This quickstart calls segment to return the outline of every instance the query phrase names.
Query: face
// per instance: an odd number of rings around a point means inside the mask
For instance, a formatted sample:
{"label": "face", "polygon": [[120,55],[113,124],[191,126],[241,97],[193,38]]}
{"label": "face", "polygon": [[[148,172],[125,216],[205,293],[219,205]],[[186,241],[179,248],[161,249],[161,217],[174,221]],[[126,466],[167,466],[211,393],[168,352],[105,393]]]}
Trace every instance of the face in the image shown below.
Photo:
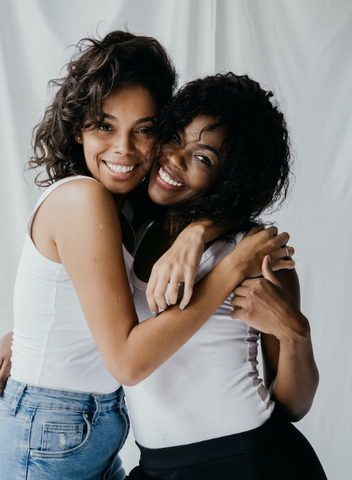
{"label": "face", "polygon": [[216,120],[207,116],[198,116],[183,130],[175,132],[170,142],[163,146],[161,157],[158,162],[153,168],[150,180],[148,193],[152,200],[158,204],[172,207],[180,203],[198,198],[205,194],[215,180],[219,167],[219,158],[221,146],[224,138],[224,127],[219,127],[212,131],[200,133],[204,127],[214,124]]}
{"label": "face", "polygon": [[84,153],[87,166],[94,178],[98,180],[112,193],[123,195],[128,193],[140,183],[150,168],[150,159],[145,158],[152,145],[151,133],[152,129],[152,122],[156,114],[156,105],[149,91],[140,85],[129,85],[120,87],[109,95],[103,105],[105,116],[101,124],[84,129],[76,136],[76,140],[83,145]]}

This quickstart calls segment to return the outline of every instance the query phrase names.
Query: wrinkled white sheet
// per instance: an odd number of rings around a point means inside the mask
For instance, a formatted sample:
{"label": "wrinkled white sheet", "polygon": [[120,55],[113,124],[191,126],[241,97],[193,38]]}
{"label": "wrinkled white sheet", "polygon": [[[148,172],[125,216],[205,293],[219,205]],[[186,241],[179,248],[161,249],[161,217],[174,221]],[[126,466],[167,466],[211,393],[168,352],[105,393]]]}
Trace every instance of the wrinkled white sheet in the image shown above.
{"label": "wrinkled white sheet", "polygon": [[[232,70],[237,73],[247,73],[275,92],[288,118],[296,162],[295,172],[296,180],[288,201],[273,217],[280,227],[290,232],[302,288],[302,309],[310,320],[316,357],[321,377],[320,386],[311,413],[297,425],[307,435],[321,459],[329,478],[336,480],[348,480],[352,467],[352,438],[351,405],[352,384],[351,313],[351,283],[352,259],[350,241],[352,237],[352,84],[352,4],[350,0],[106,0],[0,0],[0,124],[1,144],[0,206],[1,210],[0,263],[0,336],[12,328],[12,290],[24,234],[26,220],[39,193],[28,174],[23,177],[22,172],[28,157],[31,129],[39,118],[47,101],[46,81],[59,75],[60,69],[73,51],[68,47],[84,36],[127,27],[133,32],[157,37],[167,47],[177,66],[181,82],[218,71]],[[127,470],[137,462],[137,452],[131,436],[122,454]]]}

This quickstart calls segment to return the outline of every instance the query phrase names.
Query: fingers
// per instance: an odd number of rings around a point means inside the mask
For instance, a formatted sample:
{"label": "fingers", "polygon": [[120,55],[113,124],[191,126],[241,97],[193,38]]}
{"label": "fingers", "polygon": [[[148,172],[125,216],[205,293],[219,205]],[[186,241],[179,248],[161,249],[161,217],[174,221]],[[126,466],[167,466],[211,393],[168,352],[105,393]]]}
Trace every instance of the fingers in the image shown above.
{"label": "fingers", "polygon": [[281,247],[284,245],[286,245],[290,238],[290,236],[287,232],[283,232],[279,234],[277,234],[275,239],[277,244]]}
{"label": "fingers", "polygon": [[[264,230],[266,231],[266,232],[272,236],[277,237],[278,235],[278,228],[274,226],[271,226]],[[282,235],[281,233],[280,235]]]}
{"label": "fingers", "polygon": [[245,297],[240,296],[236,295],[232,298],[231,302],[231,306],[232,304],[233,311],[231,314],[231,318],[242,319],[243,316],[245,312],[245,302],[246,304]]}
{"label": "fingers", "polygon": [[263,277],[267,280],[280,287],[280,284],[275,275],[271,267],[271,263],[270,256],[268,255],[264,257],[262,264],[262,269]]}
{"label": "fingers", "polygon": [[244,286],[241,286],[244,284],[242,284],[240,285],[234,289],[233,294],[237,297],[246,297],[246,295],[248,290],[249,289]]}
{"label": "fingers", "polygon": [[179,292],[180,286],[181,288],[181,283],[179,282],[171,282],[171,280],[168,284],[167,289],[168,305],[173,305],[177,303]]}
{"label": "fingers", "polygon": [[193,294],[193,289],[195,281],[195,273],[197,272],[190,272],[185,278],[183,295],[180,304],[180,309],[183,310],[189,303]]}
{"label": "fingers", "polygon": [[168,306],[176,304],[182,293],[182,299],[180,305],[182,311],[188,304],[192,296],[196,273],[199,263],[192,262],[192,263],[186,262],[182,264],[176,262],[169,264],[163,264],[161,267],[157,262],[153,267],[146,291],[147,302],[152,314],[156,316],[160,310],[165,310]]}
{"label": "fingers", "polygon": [[7,381],[8,377],[10,376],[11,362],[5,361],[4,361],[0,367],[0,396],[1,396]]}
{"label": "fingers", "polygon": [[[153,275],[153,269],[149,280],[146,291],[146,297],[148,304],[150,310],[153,316],[157,316],[159,312],[159,306],[157,302],[157,298],[155,294],[157,288],[157,284],[159,279],[157,275]],[[166,304],[164,296],[161,300],[161,303],[164,298],[165,305]],[[166,288],[166,286],[164,291],[165,293]],[[160,302],[160,297],[159,300]]]}
{"label": "fingers", "polygon": [[285,244],[281,247],[283,250],[284,254],[283,259],[291,259],[295,252],[295,249],[292,247]]}
{"label": "fingers", "polygon": [[295,262],[292,257],[295,253],[294,247],[284,244],[279,248],[275,251],[270,254],[271,260],[271,270],[276,271],[282,269],[293,269],[295,266]]}

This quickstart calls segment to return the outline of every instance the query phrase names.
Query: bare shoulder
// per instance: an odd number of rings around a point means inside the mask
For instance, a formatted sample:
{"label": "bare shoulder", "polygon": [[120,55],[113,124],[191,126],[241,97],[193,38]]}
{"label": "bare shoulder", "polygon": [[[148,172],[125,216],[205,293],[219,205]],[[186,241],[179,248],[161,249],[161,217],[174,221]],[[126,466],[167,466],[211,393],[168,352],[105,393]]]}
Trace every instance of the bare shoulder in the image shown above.
{"label": "bare shoulder", "polygon": [[59,221],[61,217],[63,221],[67,222],[71,218],[80,218],[81,215],[86,215],[90,213],[95,213],[99,210],[112,209],[116,209],[114,200],[111,194],[100,182],[87,178],[82,178],[70,181],[61,185],[52,192],[44,201],[40,208],[42,215],[48,216],[49,215]]}
{"label": "bare shoulder", "polygon": [[99,232],[97,225],[119,230],[119,221],[118,214],[114,200],[110,192],[101,184],[88,178],[82,178],[64,183],[51,192],[39,208],[32,225],[32,239],[38,250],[49,259],[61,263],[61,256],[57,248],[64,241],[71,243],[75,240],[79,241],[82,236],[91,237],[93,233]]}
{"label": "bare shoulder", "polygon": [[78,178],[65,183],[64,183],[54,190],[49,196],[47,200],[51,199],[54,202],[72,202],[73,205],[77,204],[78,205],[87,201],[94,200],[101,198],[113,197],[110,193],[100,182],[87,178]]}

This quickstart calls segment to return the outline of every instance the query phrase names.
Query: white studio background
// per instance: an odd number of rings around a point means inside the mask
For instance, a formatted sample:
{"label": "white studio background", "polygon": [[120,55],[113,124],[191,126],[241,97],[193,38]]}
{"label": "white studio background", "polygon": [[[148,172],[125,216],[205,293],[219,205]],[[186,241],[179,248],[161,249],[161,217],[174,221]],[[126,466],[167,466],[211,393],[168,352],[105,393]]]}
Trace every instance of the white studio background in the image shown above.
{"label": "white studio background", "polygon": [[[319,389],[311,412],[298,425],[315,447],[330,480],[348,480],[352,469],[352,425],[351,402],[352,393],[351,312],[351,290],[352,255],[349,243],[352,236],[352,57],[352,2],[346,0],[103,0],[0,0],[0,133],[1,159],[0,196],[1,219],[0,256],[0,336],[12,329],[12,297],[15,275],[25,231],[25,223],[39,193],[28,174],[23,177],[23,169],[28,159],[31,129],[40,117],[48,99],[46,85],[49,79],[59,76],[61,68],[74,50],[68,47],[84,37],[127,27],[132,33],[152,35],[162,42],[174,59],[182,83],[198,76],[231,70],[241,74],[246,73],[274,92],[287,116],[292,138],[296,163],[295,170],[296,181],[289,198],[279,212],[272,216],[282,230],[290,231],[292,244],[296,249],[296,265],[301,281],[303,311],[310,320],[316,357],[321,377]],[[138,457],[131,435],[121,454],[127,470],[135,465]]]}

